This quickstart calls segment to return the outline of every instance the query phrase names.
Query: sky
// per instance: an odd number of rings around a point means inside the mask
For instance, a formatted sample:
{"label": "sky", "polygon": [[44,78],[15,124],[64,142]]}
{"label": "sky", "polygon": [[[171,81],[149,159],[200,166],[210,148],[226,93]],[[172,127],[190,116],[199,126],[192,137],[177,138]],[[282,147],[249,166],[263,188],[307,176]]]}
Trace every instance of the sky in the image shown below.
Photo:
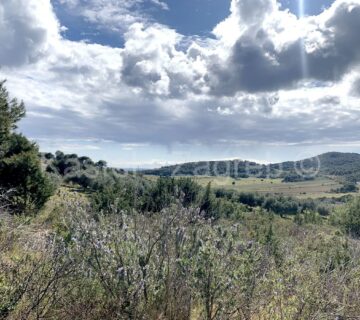
{"label": "sky", "polygon": [[7,86],[12,95],[25,101],[28,116],[21,122],[19,130],[39,144],[41,151],[52,152],[59,150],[106,160],[113,166],[127,168],[144,168],[200,160],[245,159],[265,163],[301,159],[330,151],[360,152],[360,36],[360,0],[91,0],[0,0],[0,79],[7,79]]}

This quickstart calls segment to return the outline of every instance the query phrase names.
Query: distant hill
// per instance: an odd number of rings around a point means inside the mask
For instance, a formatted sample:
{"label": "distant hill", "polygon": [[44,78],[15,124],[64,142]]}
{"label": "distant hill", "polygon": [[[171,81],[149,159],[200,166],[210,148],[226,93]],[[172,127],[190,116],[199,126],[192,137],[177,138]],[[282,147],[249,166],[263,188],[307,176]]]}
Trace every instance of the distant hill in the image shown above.
{"label": "distant hill", "polygon": [[[254,162],[238,160],[232,160],[226,161],[193,162],[163,167],[158,169],[142,171],[146,174],[161,176],[214,176],[221,175],[241,178],[245,178],[251,176],[266,176],[268,166],[259,164]],[[276,170],[273,173],[274,176],[276,174]]]}
{"label": "distant hill", "polygon": [[329,152],[330,153],[325,153],[313,158],[307,159],[301,161],[291,162],[286,162],[278,164],[272,165],[271,166],[279,169],[282,167],[283,171],[287,173],[300,172],[304,172],[306,176],[306,173],[308,170],[311,175],[311,170],[317,173],[316,176],[331,176],[340,177],[347,181],[351,182],[355,182],[360,181],[360,154],[355,153],[351,153]]}
{"label": "distant hill", "polygon": [[163,167],[158,169],[142,171],[144,174],[160,176],[218,176],[229,176],[235,178],[257,177],[262,178],[282,178],[286,182],[300,181],[309,179],[313,179],[319,176],[333,176],[340,177],[347,181],[352,182],[360,181],[360,154],[352,153],[329,152],[313,158],[305,159],[301,161],[290,161],[276,164],[264,165],[253,162],[240,160],[199,162],[193,162]]}

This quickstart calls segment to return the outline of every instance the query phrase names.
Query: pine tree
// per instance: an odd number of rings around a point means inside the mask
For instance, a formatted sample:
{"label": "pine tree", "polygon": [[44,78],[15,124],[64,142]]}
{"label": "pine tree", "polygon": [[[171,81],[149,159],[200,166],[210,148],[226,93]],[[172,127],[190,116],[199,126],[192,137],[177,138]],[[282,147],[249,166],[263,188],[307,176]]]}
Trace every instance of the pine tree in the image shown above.
{"label": "pine tree", "polygon": [[0,157],[2,157],[8,145],[8,141],[11,134],[13,130],[17,129],[17,122],[21,120],[25,115],[25,107],[22,101],[20,104],[16,99],[10,100],[8,91],[5,86],[5,81],[1,81],[0,84]]}
{"label": "pine tree", "polygon": [[15,132],[17,128],[17,124],[25,115],[25,107],[22,101],[20,104],[16,99],[10,99],[9,94],[5,86],[5,80],[0,83],[0,188],[7,190],[13,190],[11,201],[13,210],[24,212],[40,208],[52,193],[53,189],[48,179],[41,170],[41,165],[37,146],[22,135]]}

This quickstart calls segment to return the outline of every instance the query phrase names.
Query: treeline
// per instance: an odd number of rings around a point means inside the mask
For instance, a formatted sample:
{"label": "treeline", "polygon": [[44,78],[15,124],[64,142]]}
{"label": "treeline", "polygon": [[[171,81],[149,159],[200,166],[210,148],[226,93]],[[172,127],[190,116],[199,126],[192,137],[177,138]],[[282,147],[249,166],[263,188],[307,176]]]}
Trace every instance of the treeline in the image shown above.
{"label": "treeline", "polygon": [[229,176],[235,178],[247,178],[251,176],[255,176],[260,178],[273,177],[278,177],[279,172],[274,168],[253,162],[237,160],[232,161],[219,161],[199,162],[195,162],[163,167],[159,169],[149,170],[144,170],[144,174],[160,176],[198,176],[196,175],[205,176]]}
{"label": "treeline", "polygon": [[239,192],[231,190],[219,189],[214,191],[217,198],[224,198],[234,202],[240,203],[249,207],[252,208],[260,207],[268,211],[282,216],[289,215],[294,215],[301,214],[307,211],[318,213],[322,216],[328,216],[334,207],[340,203],[347,203],[351,197],[343,197],[339,199],[299,199],[287,196],[269,194],[263,195],[263,194]]}
{"label": "treeline", "polygon": [[106,161],[100,160],[96,162],[86,156],[79,156],[76,154],[65,154],[58,150],[55,154],[49,153],[44,153],[41,155],[43,164],[45,165],[45,171],[52,176],[53,180],[59,182],[76,184],[86,189],[96,189],[97,183],[104,175],[115,180],[120,175],[126,174],[123,169],[109,168]]}

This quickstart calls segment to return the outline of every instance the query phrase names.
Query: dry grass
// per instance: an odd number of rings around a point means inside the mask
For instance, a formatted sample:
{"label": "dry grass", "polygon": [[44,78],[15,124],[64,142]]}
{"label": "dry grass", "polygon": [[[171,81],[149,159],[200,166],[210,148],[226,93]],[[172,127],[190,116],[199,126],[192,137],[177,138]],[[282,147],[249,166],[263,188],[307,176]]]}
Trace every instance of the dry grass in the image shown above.
{"label": "dry grass", "polygon": [[338,181],[328,178],[320,178],[313,181],[309,181],[289,183],[284,183],[279,179],[262,179],[258,178],[236,179],[228,177],[201,177],[199,176],[194,178],[200,185],[205,186],[210,182],[211,182],[213,188],[221,188],[231,190],[235,190],[239,192],[254,192],[262,194],[282,194],[288,196],[292,196],[300,198],[311,198],[334,197],[340,197],[346,194],[334,193],[332,190],[340,188],[342,186]]}

